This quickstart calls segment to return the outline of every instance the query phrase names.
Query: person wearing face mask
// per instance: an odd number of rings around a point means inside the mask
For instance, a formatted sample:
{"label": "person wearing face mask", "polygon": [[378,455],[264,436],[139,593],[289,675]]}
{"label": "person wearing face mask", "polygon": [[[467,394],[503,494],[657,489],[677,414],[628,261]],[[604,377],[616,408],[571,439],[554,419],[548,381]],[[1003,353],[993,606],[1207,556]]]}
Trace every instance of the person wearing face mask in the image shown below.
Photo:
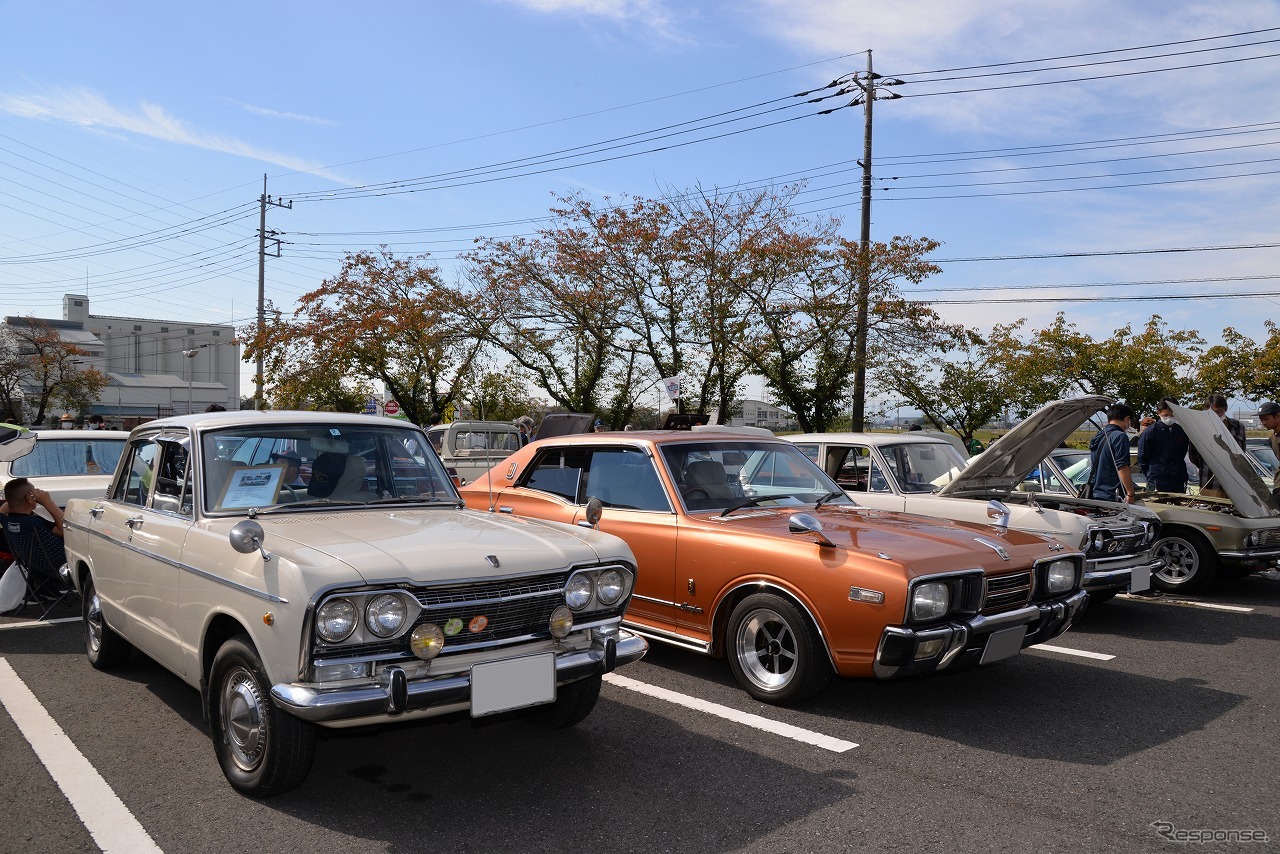
{"label": "person wearing face mask", "polygon": [[[1244,449],[1246,438],[1244,427],[1240,422],[1227,416],[1228,401],[1222,394],[1210,394],[1206,400],[1206,409],[1215,412],[1222,421],[1226,430],[1235,440],[1240,449]],[[1207,466],[1203,458],[1192,444],[1189,453],[1190,461],[1199,469],[1200,494],[1207,497],[1226,498],[1226,494],[1214,477],[1213,473]]]}
{"label": "person wearing face mask", "polygon": [[1189,438],[1181,426],[1175,422],[1171,405],[1177,401],[1162,400],[1158,405],[1157,411],[1158,419],[1143,431],[1138,440],[1138,467],[1146,477],[1149,490],[1160,492],[1184,493],[1186,489],[1187,469],[1184,460],[1190,446]]}

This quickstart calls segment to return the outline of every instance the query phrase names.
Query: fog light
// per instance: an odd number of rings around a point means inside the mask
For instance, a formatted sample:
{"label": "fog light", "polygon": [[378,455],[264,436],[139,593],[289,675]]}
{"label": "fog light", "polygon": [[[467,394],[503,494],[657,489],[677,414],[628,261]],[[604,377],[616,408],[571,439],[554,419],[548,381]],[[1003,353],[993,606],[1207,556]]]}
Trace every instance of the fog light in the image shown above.
{"label": "fog light", "polygon": [[444,644],[444,634],[438,625],[428,623],[415,628],[410,635],[410,649],[414,655],[425,661],[429,661],[435,658],[442,651]]}
{"label": "fog light", "polygon": [[320,665],[315,666],[315,681],[321,683],[331,682],[352,679],[366,678],[370,676],[370,662],[361,663]]}
{"label": "fog light", "polygon": [[569,607],[561,605],[555,608],[552,613],[549,622],[549,629],[551,634],[554,638],[561,639],[569,635],[573,626],[573,615]]}
{"label": "fog light", "polygon": [[923,640],[918,643],[914,657],[918,661],[934,657],[941,653],[945,647],[946,642],[946,638],[932,638]]}

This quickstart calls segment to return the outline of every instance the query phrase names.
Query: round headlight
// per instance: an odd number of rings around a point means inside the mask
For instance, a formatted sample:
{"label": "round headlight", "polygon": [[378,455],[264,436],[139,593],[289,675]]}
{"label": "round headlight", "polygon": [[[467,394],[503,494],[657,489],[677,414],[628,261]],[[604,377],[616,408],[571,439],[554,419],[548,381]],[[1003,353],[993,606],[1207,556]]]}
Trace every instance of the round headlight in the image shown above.
{"label": "round headlight", "polygon": [[592,577],[586,573],[576,573],[569,580],[565,588],[565,602],[572,610],[581,610],[590,602],[593,590]]}
{"label": "round headlight", "polygon": [[366,608],[365,617],[365,624],[371,633],[381,638],[389,637],[397,633],[404,625],[407,614],[407,607],[403,597],[393,594],[381,594],[371,599]]}
{"label": "round headlight", "polygon": [[326,601],[317,611],[315,621],[317,634],[326,642],[335,643],[342,641],[351,635],[356,625],[357,611],[352,602],[343,598],[336,598]]}
{"label": "round headlight", "polygon": [[949,608],[950,602],[950,587],[944,582],[932,582],[918,585],[914,590],[911,602],[910,612],[912,620],[923,621],[935,619],[943,616]]}
{"label": "round headlight", "polygon": [[605,605],[612,605],[619,601],[625,591],[625,582],[622,572],[616,569],[607,569],[596,578],[596,594],[600,602]]}
{"label": "round headlight", "polygon": [[1092,542],[1093,549],[1097,551],[1102,551],[1106,541],[1105,535],[1101,532],[1096,532],[1093,537]]}
{"label": "round headlight", "polygon": [[428,623],[416,627],[410,635],[410,649],[414,655],[425,661],[433,660],[442,650],[445,642],[444,634],[438,625]]}
{"label": "round headlight", "polygon": [[1058,560],[1049,564],[1046,571],[1046,584],[1048,592],[1059,593],[1070,590],[1075,584],[1076,569],[1074,562],[1066,560]]}
{"label": "round headlight", "polygon": [[564,638],[571,632],[573,624],[573,615],[569,608],[563,605],[555,607],[550,617],[549,624],[549,629],[552,636],[558,639]]}

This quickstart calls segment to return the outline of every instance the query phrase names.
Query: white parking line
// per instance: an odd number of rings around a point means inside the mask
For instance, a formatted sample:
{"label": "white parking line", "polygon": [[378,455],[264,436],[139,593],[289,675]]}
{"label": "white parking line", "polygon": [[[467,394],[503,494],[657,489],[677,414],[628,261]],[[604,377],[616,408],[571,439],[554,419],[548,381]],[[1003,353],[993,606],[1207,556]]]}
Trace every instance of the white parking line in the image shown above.
{"label": "white parking line", "polygon": [[1043,644],[1038,644],[1031,647],[1031,649],[1035,649],[1092,659],[1106,661],[1114,659],[1116,656],[1108,654],[1104,654],[1088,651]]}
{"label": "white parking line", "polygon": [[1256,609],[1249,607],[1228,605],[1176,598],[1153,598],[1138,596],[1132,596],[1128,594],[1121,594],[1124,598],[1134,601],[1143,601],[1152,602],[1157,604],[1178,605],[1231,612],[1242,613],[1250,613]]}
{"label": "white parking line", "polygon": [[138,821],[48,713],[4,658],[0,658],[0,701],[73,807],[96,844],[105,853],[162,852]]}
{"label": "white parking line", "polygon": [[692,697],[615,674],[605,674],[604,680],[613,685],[694,710],[716,716],[748,726],[838,753],[843,753],[860,745],[843,740]]}
{"label": "white parking line", "polygon": [[81,617],[70,617],[41,621],[31,620],[4,625],[0,625],[0,630],[11,629],[26,628],[71,622],[81,622]]}

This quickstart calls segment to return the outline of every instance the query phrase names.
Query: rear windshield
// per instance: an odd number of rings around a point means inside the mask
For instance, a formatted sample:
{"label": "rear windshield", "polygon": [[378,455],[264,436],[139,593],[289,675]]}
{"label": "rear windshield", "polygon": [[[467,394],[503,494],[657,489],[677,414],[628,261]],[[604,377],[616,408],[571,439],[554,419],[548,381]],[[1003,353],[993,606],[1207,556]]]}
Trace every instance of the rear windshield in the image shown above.
{"label": "rear windshield", "polygon": [[103,440],[41,438],[37,441],[31,452],[13,461],[10,466],[10,474],[14,477],[33,477],[113,474],[126,442],[124,438]]}

